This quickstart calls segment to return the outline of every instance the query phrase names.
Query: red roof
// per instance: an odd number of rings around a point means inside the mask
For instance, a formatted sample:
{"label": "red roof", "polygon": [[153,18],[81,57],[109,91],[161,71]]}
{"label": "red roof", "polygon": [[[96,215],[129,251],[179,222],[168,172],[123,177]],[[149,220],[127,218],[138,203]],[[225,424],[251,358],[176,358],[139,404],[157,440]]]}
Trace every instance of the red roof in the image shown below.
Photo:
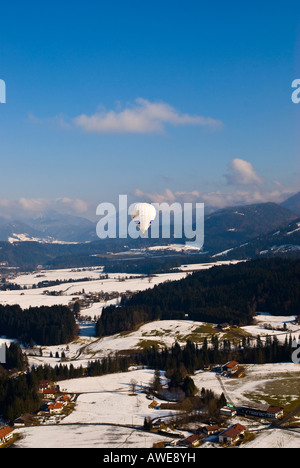
{"label": "red roof", "polygon": [[13,428],[11,428],[7,426],[3,427],[5,428],[0,429],[0,440],[2,439],[12,432],[13,432]]}
{"label": "red roof", "polygon": [[233,440],[242,433],[246,430],[246,427],[238,423],[230,427],[221,434],[223,436],[233,439]]}
{"label": "red roof", "polygon": [[59,409],[63,407],[63,403],[57,402],[56,403],[52,403],[49,405],[48,406],[49,409]]}
{"label": "red roof", "polygon": [[235,361],[231,361],[229,362],[222,367],[231,368],[232,368],[236,367],[239,363]]}

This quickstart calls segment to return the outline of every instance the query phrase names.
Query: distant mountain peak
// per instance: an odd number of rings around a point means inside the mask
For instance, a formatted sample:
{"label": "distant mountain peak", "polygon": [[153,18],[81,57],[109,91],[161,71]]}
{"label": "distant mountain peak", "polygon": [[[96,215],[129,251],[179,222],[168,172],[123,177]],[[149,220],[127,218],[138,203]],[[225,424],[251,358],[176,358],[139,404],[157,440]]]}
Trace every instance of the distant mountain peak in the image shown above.
{"label": "distant mountain peak", "polygon": [[281,206],[282,206],[288,209],[294,213],[298,216],[300,216],[300,192],[298,192],[298,193],[292,196],[282,203]]}

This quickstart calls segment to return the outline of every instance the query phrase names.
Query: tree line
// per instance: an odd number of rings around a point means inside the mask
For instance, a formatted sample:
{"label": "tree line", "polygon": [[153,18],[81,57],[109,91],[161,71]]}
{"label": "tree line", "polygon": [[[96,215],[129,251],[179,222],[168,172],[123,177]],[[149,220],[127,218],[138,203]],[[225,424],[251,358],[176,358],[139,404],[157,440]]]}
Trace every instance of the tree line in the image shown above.
{"label": "tree line", "polygon": [[238,346],[233,345],[229,340],[219,341],[218,337],[213,337],[210,344],[206,338],[201,345],[188,341],[183,347],[176,343],[170,348],[157,349],[155,346],[134,354],[134,362],[147,367],[156,369],[165,370],[170,376],[174,372],[181,373],[182,377],[187,374],[192,375],[198,370],[202,369],[206,366],[216,366],[232,360],[239,362],[241,364],[261,364],[285,362],[291,362],[291,357],[294,350],[293,345],[293,339],[291,335],[286,337],[282,344],[276,336],[266,336],[264,342],[259,336],[255,339],[248,337],[244,337],[241,341]]}
{"label": "tree line", "polygon": [[77,335],[77,328],[73,312],[66,306],[58,305],[50,306],[30,307],[27,309],[23,309],[18,305],[0,305],[0,336],[4,336],[16,339],[24,344],[28,344],[33,341],[42,346],[49,346],[67,343],[75,339]]}
{"label": "tree line", "polygon": [[262,259],[239,263],[234,265],[216,266],[208,270],[196,272],[181,280],[166,282],[146,291],[142,291],[128,298],[123,298],[120,306],[110,306],[104,309],[102,315],[98,321],[96,330],[97,336],[103,336],[134,329],[138,325],[147,321],[175,319],[184,319],[188,316],[190,320],[220,324],[225,322],[242,326],[251,324],[254,316],[258,312],[268,312],[274,315],[298,315],[300,307],[300,260],[278,259]]}

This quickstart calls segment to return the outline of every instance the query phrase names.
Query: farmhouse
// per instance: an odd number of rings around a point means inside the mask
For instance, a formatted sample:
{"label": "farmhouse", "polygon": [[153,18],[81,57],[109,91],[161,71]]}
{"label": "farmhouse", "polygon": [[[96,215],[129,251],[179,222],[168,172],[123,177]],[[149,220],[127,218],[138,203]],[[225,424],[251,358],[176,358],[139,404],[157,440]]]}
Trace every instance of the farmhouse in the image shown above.
{"label": "farmhouse", "polygon": [[235,373],[238,369],[239,365],[239,363],[235,361],[230,361],[228,362],[222,366],[222,372],[226,372],[230,374],[231,374]]}
{"label": "farmhouse", "polygon": [[219,435],[219,442],[222,444],[232,444],[237,441],[238,441],[241,436],[243,435],[246,430],[246,428],[242,425],[238,423],[238,424],[233,425],[221,433]]}
{"label": "farmhouse", "polygon": [[0,428],[0,446],[7,442],[7,441],[13,437],[13,431],[14,429],[10,427],[6,426]]}
{"label": "farmhouse", "polygon": [[62,402],[56,402],[54,403],[50,403],[48,406],[48,407],[50,414],[60,414],[62,412],[64,405]]}
{"label": "farmhouse", "polygon": [[244,415],[250,415],[255,417],[259,417],[269,419],[279,419],[283,417],[283,408],[266,404],[259,404],[252,402],[246,402],[242,404],[242,406],[237,408],[239,414]]}

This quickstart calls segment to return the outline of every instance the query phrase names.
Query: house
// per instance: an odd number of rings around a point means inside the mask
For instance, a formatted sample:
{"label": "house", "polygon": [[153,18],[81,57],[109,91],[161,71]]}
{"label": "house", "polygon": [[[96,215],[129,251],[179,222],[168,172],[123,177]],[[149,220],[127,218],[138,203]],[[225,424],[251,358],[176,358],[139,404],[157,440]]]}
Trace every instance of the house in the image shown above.
{"label": "house", "polygon": [[27,413],[14,420],[14,426],[17,427],[28,427],[32,425],[34,420],[34,419],[33,415]]}
{"label": "house", "polygon": [[48,407],[50,414],[61,414],[61,413],[63,410],[64,404],[61,402],[57,402],[53,403],[50,403],[48,406]]}
{"label": "house", "polygon": [[243,435],[246,430],[246,428],[242,425],[238,423],[229,427],[229,428],[219,434],[219,442],[222,444],[232,444],[238,441],[242,435]]}
{"label": "house", "polygon": [[70,401],[70,397],[67,395],[63,395],[59,397],[56,400],[57,402],[61,402],[64,406],[68,404]]}
{"label": "house", "polygon": [[50,387],[50,381],[48,380],[41,380],[39,383],[39,391],[41,391]]}
{"label": "house", "polygon": [[3,426],[5,427],[0,428],[0,445],[2,445],[12,438],[13,437],[13,433],[14,429],[8,426]]}
{"label": "house", "polygon": [[194,434],[182,440],[181,440],[176,444],[179,446],[181,446],[189,448],[197,447],[200,444],[201,438],[202,437],[196,434]]}
{"label": "house", "polygon": [[222,372],[226,372],[230,374],[234,374],[238,369],[239,363],[235,361],[230,361],[228,362],[222,366]]}
{"label": "house", "polygon": [[243,406],[238,407],[238,413],[242,415],[249,415],[257,417],[268,419],[279,419],[283,417],[284,413],[283,407],[276,406],[265,404],[259,404],[252,402],[246,402],[241,405]]}
{"label": "house", "polygon": [[55,399],[55,397],[58,391],[57,388],[51,387],[53,388],[49,388],[43,389],[42,394],[43,392],[43,397],[47,399]]}
{"label": "house", "polygon": [[202,432],[208,435],[212,435],[217,433],[221,430],[220,429],[219,425],[207,425],[209,426],[205,426],[202,428]]}

